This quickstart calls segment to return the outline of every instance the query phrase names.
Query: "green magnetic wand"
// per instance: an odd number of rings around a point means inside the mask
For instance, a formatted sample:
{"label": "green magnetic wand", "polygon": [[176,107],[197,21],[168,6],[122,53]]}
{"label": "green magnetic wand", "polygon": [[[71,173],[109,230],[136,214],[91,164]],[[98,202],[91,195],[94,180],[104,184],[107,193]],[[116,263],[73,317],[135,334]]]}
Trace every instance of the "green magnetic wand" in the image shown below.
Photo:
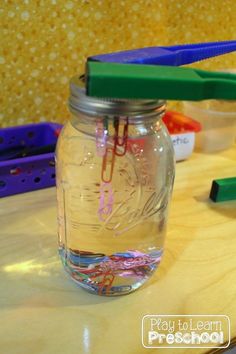
{"label": "green magnetic wand", "polygon": [[219,202],[232,200],[236,200],[236,177],[232,177],[230,178],[218,179],[213,181],[210,193],[210,198],[215,202]]}
{"label": "green magnetic wand", "polygon": [[89,61],[87,64],[86,83],[87,93],[89,96],[124,99],[155,99],[178,100],[192,100],[217,99],[236,100],[236,75],[231,73],[213,72],[183,67],[149,65],[106,63]]}

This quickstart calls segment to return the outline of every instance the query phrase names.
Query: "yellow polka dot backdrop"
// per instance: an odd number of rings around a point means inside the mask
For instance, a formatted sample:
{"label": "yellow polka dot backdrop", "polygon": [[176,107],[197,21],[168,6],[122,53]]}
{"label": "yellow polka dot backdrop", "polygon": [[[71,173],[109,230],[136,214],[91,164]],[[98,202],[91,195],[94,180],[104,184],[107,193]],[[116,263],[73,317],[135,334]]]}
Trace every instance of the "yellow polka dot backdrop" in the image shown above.
{"label": "yellow polka dot backdrop", "polygon": [[[128,0],[124,1],[116,0],[16,0],[2,0],[0,6],[0,60],[1,82],[0,105],[0,127],[11,126],[32,122],[47,121],[64,122],[69,116],[67,104],[69,81],[72,76],[83,73],[86,57],[90,55],[128,49],[151,46],[234,39],[236,34],[236,2],[232,0],[225,0],[222,6],[222,1],[214,0],[203,1],[199,0],[192,1],[188,0],[177,1],[173,0]],[[207,69],[236,68],[236,54],[228,54],[193,65]]]}

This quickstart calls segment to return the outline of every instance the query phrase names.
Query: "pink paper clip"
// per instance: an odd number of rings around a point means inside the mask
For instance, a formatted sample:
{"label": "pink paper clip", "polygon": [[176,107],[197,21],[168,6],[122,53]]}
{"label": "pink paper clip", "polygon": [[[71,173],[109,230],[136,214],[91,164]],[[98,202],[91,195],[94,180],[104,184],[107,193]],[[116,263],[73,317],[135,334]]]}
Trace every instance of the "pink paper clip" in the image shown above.
{"label": "pink paper clip", "polygon": [[[114,198],[111,184],[109,183],[101,183],[100,191],[99,208],[98,212],[99,218],[101,221],[105,221],[107,217],[108,216],[112,213],[114,201]],[[107,198],[106,196],[107,193]]]}
{"label": "pink paper clip", "polygon": [[105,155],[106,149],[107,131],[104,128],[104,126],[103,121],[96,121],[96,147],[97,155],[101,157],[102,157]]}

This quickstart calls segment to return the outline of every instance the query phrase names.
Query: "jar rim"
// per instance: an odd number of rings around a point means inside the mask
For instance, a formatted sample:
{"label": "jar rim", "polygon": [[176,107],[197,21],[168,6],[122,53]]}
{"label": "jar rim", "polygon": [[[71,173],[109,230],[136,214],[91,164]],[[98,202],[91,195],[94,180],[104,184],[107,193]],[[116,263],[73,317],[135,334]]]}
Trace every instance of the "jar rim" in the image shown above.
{"label": "jar rim", "polygon": [[73,114],[80,112],[87,114],[91,116],[104,115],[108,115],[112,116],[117,115],[128,115],[131,117],[142,117],[149,116],[154,113],[158,114],[164,113],[165,109],[166,102],[164,100],[142,99],[119,99],[101,98],[93,97],[86,95],[85,85],[83,80],[84,76],[74,76],[70,81],[70,96],[68,101],[68,105],[70,110]]}

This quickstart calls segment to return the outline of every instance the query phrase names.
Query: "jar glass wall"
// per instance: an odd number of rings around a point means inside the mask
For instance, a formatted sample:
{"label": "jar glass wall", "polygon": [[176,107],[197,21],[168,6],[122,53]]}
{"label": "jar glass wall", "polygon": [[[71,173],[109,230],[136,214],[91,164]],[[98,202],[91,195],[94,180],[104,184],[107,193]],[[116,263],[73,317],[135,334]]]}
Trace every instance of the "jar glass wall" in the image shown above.
{"label": "jar glass wall", "polygon": [[[127,294],[138,288],[153,274],[161,260],[166,230],[168,207],[171,194],[174,176],[174,161],[172,144],[168,134],[161,121],[161,117],[164,111],[163,103],[143,112],[132,112],[131,107],[129,113],[115,111],[114,114],[100,111],[91,112],[92,108],[85,113],[85,109],[78,110],[72,109],[73,115],[72,120],[65,125],[60,135],[56,155],[59,240],[59,250],[65,269],[78,284],[92,293],[109,296]],[[87,98],[84,94],[83,100]]]}

